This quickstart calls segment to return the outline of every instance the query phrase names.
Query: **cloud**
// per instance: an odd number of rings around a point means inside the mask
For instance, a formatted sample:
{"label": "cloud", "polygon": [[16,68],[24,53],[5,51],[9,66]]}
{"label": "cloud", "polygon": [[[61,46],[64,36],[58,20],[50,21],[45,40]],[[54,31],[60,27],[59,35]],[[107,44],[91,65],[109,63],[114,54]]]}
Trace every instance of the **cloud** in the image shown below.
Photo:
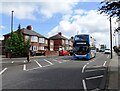
{"label": "cloud", "polygon": [[43,0],[37,0],[40,1],[39,3],[35,1],[33,2],[27,2],[29,1],[24,2],[20,1],[22,2],[5,2],[5,0],[3,4],[2,2],[2,8],[0,8],[0,13],[2,13],[6,15],[11,16],[11,11],[14,10],[14,16],[19,19],[26,19],[35,20],[37,17],[36,18],[35,13],[38,14],[42,15],[46,18],[48,19],[52,17],[53,15],[58,13],[61,14],[67,14],[72,13],[72,10],[75,5],[80,1],[78,0],[66,0],[68,1],[58,0],[57,1],[55,0],[48,1],[48,0],[41,1]]}
{"label": "cloud", "polygon": [[[98,14],[99,13],[95,11],[97,10],[91,10],[87,11],[83,10],[75,10],[74,13],[74,15],[72,16],[69,15],[70,17],[66,19],[67,18],[62,18],[62,19],[57,26],[52,29],[48,34],[48,36],[51,36],[56,33],[61,31],[64,34],[69,36],[69,37],[73,36],[79,32],[79,34],[86,34],[84,33],[90,34],[98,41],[97,43],[98,45],[102,43],[107,44],[108,47],[109,45],[109,20],[107,16],[102,15]],[[112,19],[112,24],[114,29],[115,24],[114,23],[114,22],[116,19]],[[64,15],[63,17],[65,17]]]}
{"label": "cloud", "polygon": [[43,15],[48,18],[50,18],[55,14],[57,13],[62,14],[71,14],[72,12],[73,7],[80,1],[78,0],[68,0],[70,1],[66,0],[62,1],[64,0],[56,0],[58,1],[54,0],[49,1],[51,2],[43,2],[40,4],[41,6],[39,10],[38,11]]}
{"label": "cloud", "polygon": [[[68,2],[75,1],[77,0],[29,0],[29,2]],[[28,0],[16,0],[18,1],[14,0],[1,0],[1,2],[28,2]],[[104,0],[102,0],[78,0],[81,2],[100,2]]]}
{"label": "cloud", "polygon": [[36,6],[35,4],[29,3],[14,3],[8,2],[10,3],[2,3],[2,8],[0,9],[0,13],[10,16],[11,16],[11,11],[14,10],[14,14],[13,12],[14,16],[15,17],[19,19],[26,19],[35,20],[36,19],[33,13],[35,12]]}
{"label": "cloud", "polygon": [[5,27],[1,25],[0,26],[0,30],[5,29]]}

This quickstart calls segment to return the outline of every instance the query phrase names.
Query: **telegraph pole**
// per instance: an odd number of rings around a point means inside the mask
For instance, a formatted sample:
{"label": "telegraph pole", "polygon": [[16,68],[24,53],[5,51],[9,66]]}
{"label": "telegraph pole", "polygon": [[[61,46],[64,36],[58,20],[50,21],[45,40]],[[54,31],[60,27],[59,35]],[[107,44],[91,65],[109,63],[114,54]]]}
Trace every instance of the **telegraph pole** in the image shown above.
{"label": "telegraph pole", "polygon": [[111,16],[110,18],[110,42],[111,54],[111,60],[112,58],[112,27],[111,20]]}

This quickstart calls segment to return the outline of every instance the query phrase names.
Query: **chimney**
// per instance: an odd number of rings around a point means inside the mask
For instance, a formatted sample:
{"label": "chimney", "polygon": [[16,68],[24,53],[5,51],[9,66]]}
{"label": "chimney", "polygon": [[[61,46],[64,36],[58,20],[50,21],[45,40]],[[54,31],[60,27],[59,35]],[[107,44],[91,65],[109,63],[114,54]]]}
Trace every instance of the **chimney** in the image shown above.
{"label": "chimney", "polygon": [[61,37],[62,33],[61,32],[58,33]]}
{"label": "chimney", "polygon": [[26,29],[31,30],[32,30],[32,26],[30,25],[29,24],[26,28]]}
{"label": "chimney", "polygon": [[73,39],[73,36],[70,38]]}

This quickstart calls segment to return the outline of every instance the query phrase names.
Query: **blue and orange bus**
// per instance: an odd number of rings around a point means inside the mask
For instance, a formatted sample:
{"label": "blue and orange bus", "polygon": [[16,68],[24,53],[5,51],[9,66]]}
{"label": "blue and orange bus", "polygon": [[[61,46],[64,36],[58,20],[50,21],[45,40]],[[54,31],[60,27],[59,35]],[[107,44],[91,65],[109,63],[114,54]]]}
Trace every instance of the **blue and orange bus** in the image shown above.
{"label": "blue and orange bus", "polygon": [[96,40],[93,38],[88,34],[81,34],[79,35],[75,35],[73,45],[73,55],[74,59],[90,59],[96,56],[96,48],[95,43],[96,45]]}

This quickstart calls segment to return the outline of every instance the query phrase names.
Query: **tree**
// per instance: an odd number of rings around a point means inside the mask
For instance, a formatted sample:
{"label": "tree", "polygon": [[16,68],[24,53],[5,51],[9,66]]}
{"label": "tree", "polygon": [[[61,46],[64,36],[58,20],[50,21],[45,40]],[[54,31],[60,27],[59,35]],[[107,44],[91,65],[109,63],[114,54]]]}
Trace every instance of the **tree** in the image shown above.
{"label": "tree", "polygon": [[15,32],[11,32],[11,37],[7,40],[6,47],[5,46],[6,51],[12,55],[13,56],[17,57],[22,56],[27,56],[25,54],[27,53],[30,46],[30,42],[29,39],[26,43],[24,40],[24,38],[20,28],[20,26],[19,24],[18,30]]}
{"label": "tree", "polygon": [[98,11],[100,11],[100,14],[104,13],[108,15],[110,17],[118,17],[119,20],[120,18],[120,0],[105,0],[100,3],[102,5],[99,9]]}

